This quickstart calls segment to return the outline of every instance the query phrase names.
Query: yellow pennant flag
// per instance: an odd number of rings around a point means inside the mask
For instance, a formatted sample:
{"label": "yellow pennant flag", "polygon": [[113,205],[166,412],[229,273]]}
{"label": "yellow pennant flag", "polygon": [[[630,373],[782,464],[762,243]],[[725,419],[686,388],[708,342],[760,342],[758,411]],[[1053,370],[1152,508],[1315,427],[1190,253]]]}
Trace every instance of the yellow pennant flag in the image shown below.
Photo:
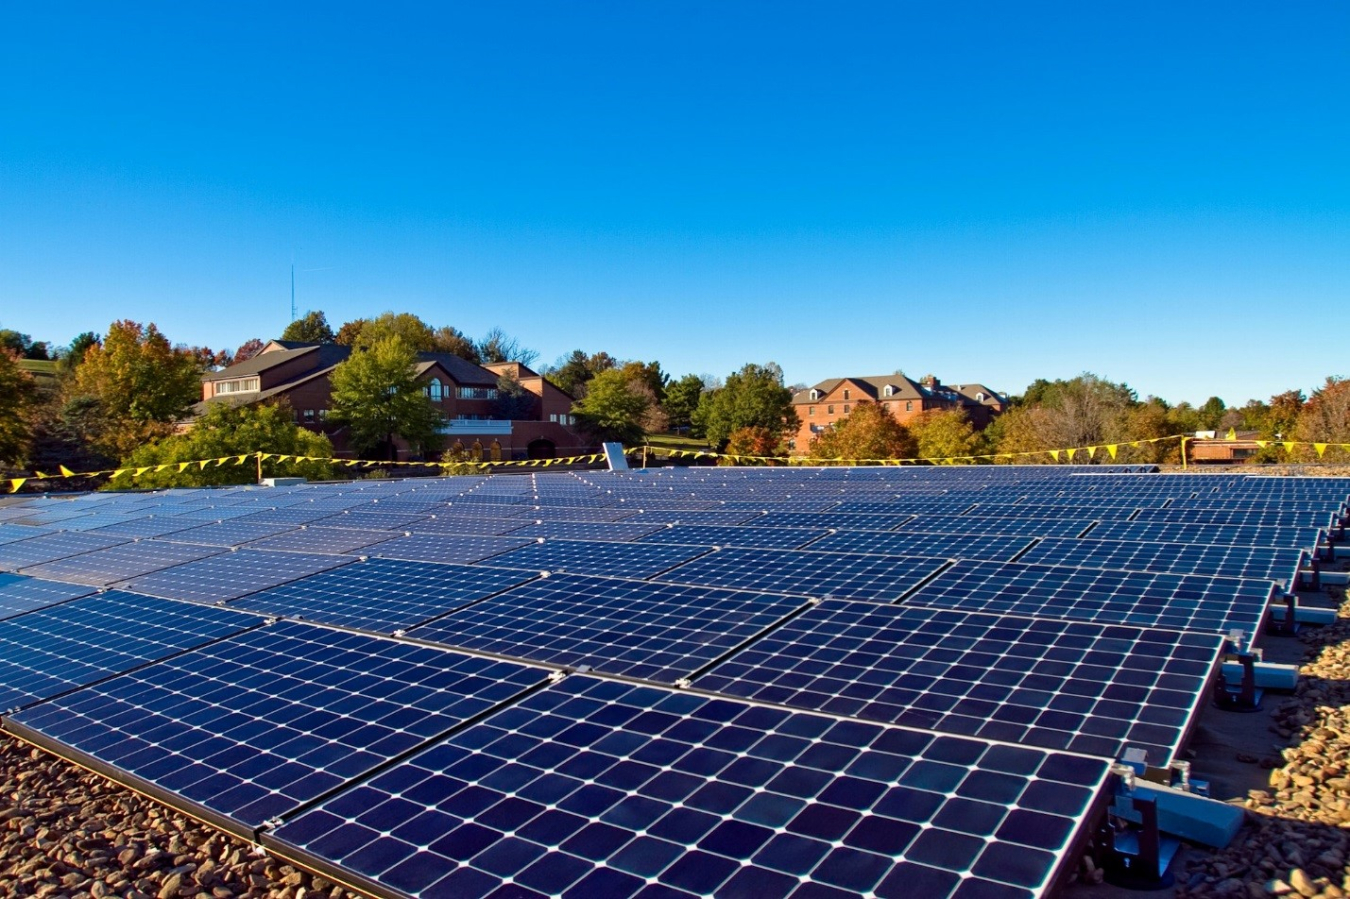
{"label": "yellow pennant flag", "polygon": [[246,454],[235,457],[235,464],[237,465],[242,464],[250,457],[249,454]]}
{"label": "yellow pennant flag", "polygon": [[77,476],[75,472],[72,471],[65,466],[60,464],[59,469],[62,477],[73,477]]}
{"label": "yellow pennant flag", "polygon": [[1265,448],[1269,445],[1269,441],[1261,440],[1257,440],[1256,443],[1259,448]]}
{"label": "yellow pennant flag", "polygon": [[1237,435],[1236,431],[1234,427],[1230,427],[1225,437],[1225,439],[1229,441],[1233,441],[1237,440]]}
{"label": "yellow pennant flag", "polygon": [[1060,462],[1060,450],[1050,450],[1048,452],[1055,462]]}
{"label": "yellow pennant flag", "polygon": [[1285,441],[1282,445],[1286,450],[1291,452],[1297,444],[1293,441]]}
{"label": "yellow pennant flag", "polygon": [[211,462],[213,460],[201,460],[196,463],[198,465],[200,470],[204,470]]}
{"label": "yellow pennant flag", "polygon": [[1077,448],[1071,448],[1066,450],[1066,453],[1068,461],[1072,462],[1077,452]]}
{"label": "yellow pennant flag", "polygon": [[186,470],[186,468],[193,464],[192,462],[182,462],[178,464],[178,470],[180,473]]}
{"label": "yellow pennant flag", "polygon": [[1090,446],[1086,448],[1086,451],[1090,460],[1095,459],[1095,454],[1098,448],[1097,446]]}
{"label": "yellow pennant flag", "polygon": [[1321,458],[1324,454],[1328,444],[1324,443],[1315,443],[1313,444],[1319,458]]}
{"label": "yellow pennant flag", "polygon": [[15,493],[28,479],[26,478],[16,478],[9,481],[10,486],[9,493]]}
{"label": "yellow pennant flag", "polygon": [[149,466],[136,469],[133,473],[133,477],[138,477],[147,472],[151,470]]}
{"label": "yellow pennant flag", "polygon": [[157,472],[164,471],[174,466],[166,463],[155,466],[154,470]]}
{"label": "yellow pennant flag", "polygon": [[277,455],[275,460],[279,463],[283,463],[291,459],[291,457],[287,455]]}
{"label": "yellow pennant flag", "polygon": [[1112,444],[1108,444],[1106,448],[1112,460],[1117,459],[1118,445]]}
{"label": "yellow pennant flag", "polygon": [[119,469],[112,472],[111,478],[116,478],[128,473],[130,471],[127,469]]}

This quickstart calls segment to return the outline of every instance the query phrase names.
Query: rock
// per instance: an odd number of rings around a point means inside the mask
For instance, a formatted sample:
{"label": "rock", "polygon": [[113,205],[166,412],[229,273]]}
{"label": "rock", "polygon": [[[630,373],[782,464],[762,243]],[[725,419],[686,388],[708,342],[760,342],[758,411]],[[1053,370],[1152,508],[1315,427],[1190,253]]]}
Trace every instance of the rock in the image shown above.
{"label": "rock", "polygon": [[1311,898],[1317,896],[1319,890],[1312,880],[1302,868],[1296,867],[1290,872],[1289,879],[1290,885],[1302,896]]}

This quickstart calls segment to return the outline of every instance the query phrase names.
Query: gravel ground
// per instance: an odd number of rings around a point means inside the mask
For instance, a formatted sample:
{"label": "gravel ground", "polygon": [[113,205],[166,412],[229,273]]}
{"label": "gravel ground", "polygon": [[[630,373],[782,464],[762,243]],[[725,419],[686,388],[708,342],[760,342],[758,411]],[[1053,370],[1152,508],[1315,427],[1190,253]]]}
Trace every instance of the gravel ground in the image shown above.
{"label": "gravel ground", "polygon": [[184,817],[101,777],[7,736],[0,737],[0,896],[81,899],[116,896],[137,899],[272,897],[281,899],[345,899],[352,894],[318,877],[253,852],[253,846]]}

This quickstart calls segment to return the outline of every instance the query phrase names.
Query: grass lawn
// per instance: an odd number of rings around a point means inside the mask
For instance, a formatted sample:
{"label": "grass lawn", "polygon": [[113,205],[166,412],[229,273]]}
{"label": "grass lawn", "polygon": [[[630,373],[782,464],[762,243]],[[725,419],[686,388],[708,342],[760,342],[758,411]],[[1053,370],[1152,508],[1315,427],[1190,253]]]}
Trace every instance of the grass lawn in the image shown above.
{"label": "grass lawn", "polygon": [[707,450],[711,448],[705,441],[701,439],[669,434],[656,434],[647,436],[646,441],[649,445],[657,448],[696,451]]}

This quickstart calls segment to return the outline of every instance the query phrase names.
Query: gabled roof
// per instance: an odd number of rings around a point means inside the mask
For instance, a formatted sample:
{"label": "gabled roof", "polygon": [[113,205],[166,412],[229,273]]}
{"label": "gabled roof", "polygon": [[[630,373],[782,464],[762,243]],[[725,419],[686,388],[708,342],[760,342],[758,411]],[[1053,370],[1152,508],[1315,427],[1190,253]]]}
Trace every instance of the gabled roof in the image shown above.
{"label": "gabled roof", "polygon": [[[979,384],[967,384],[955,385],[938,383],[934,389],[902,374],[867,376],[827,379],[794,395],[793,404],[805,404],[819,402],[846,382],[857,385],[867,396],[862,398],[877,400],[896,399],[914,400],[935,397],[961,402],[968,405],[1007,403],[1002,396]],[[818,391],[820,399],[811,400],[811,390]],[[893,388],[892,395],[886,396],[885,389],[888,385]],[[976,398],[983,393],[983,399]]]}
{"label": "gabled roof", "polygon": [[482,386],[495,387],[498,379],[496,374],[476,364],[452,354],[423,352],[417,355],[422,362],[418,369],[419,374],[423,374],[432,363],[438,364],[455,383],[464,386]]}

